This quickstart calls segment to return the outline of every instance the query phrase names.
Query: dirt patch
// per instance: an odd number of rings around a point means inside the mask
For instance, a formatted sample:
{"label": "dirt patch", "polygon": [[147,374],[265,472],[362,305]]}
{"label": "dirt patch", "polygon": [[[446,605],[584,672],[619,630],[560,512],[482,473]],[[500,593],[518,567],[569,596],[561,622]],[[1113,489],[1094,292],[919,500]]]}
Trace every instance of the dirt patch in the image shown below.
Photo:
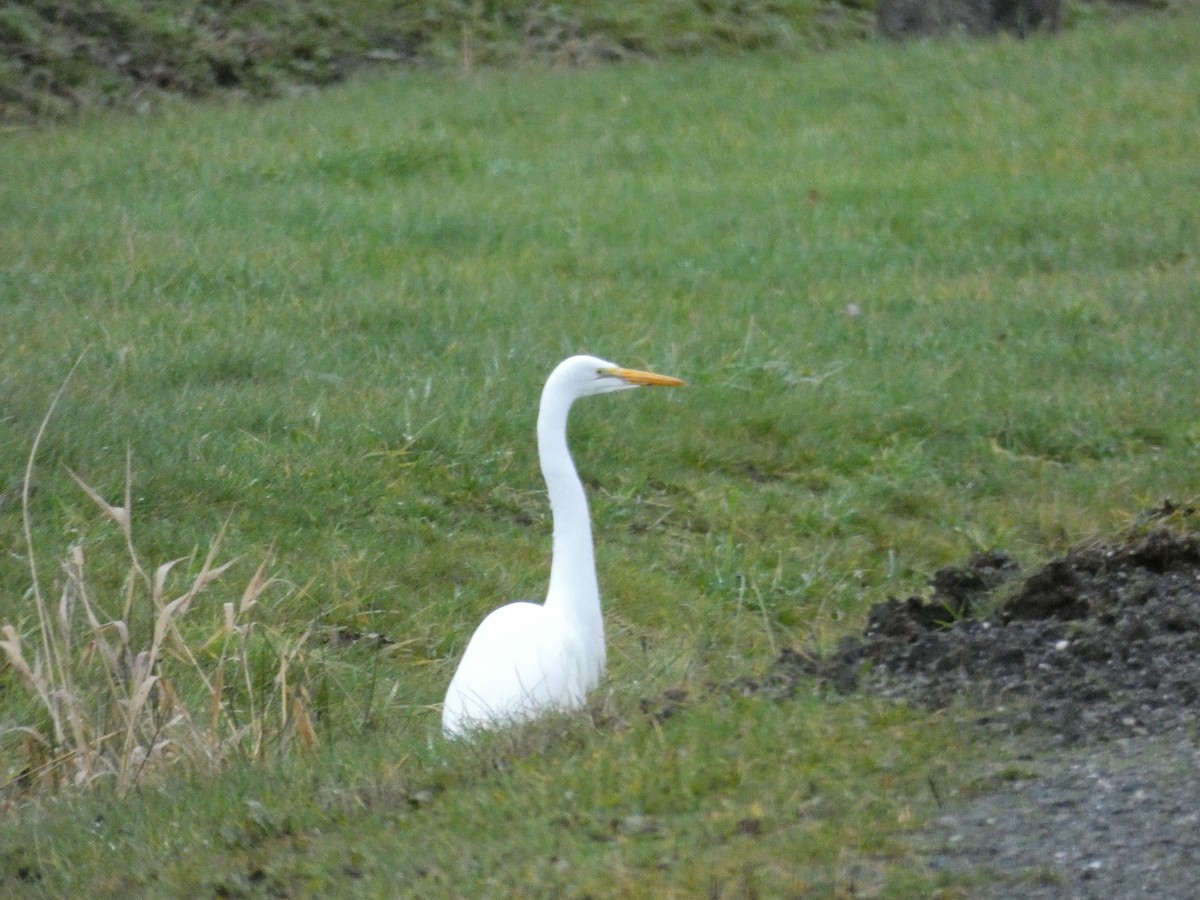
{"label": "dirt patch", "polygon": [[1147,527],[1121,540],[1077,549],[1026,575],[1005,553],[974,554],[965,564],[936,572],[929,598],[892,599],[873,607],[863,636],[847,638],[831,654],[786,650],[759,689],[784,697],[811,688],[814,678],[832,691],[864,690],[940,709],[963,701],[982,725],[999,733],[997,771],[980,771],[974,795],[947,806],[921,839],[931,868],[968,881],[972,896],[994,898],[1197,897],[1195,874],[1200,863],[1200,738],[1200,544],[1193,511],[1167,504],[1147,517]]}
{"label": "dirt patch", "polygon": [[1200,710],[1200,537],[1161,526],[1128,541],[1077,549],[1025,576],[1005,553],[976,553],[964,565],[941,570],[931,579],[932,597],[888,600],[872,607],[864,635],[845,639],[834,652],[824,655],[786,649],[768,680],[776,690],[795,691],[815,677],[838,691],[862,690],[909,699],[930,708],[943,708],[962,698],[985,712],[981,722],[1006,730],[1034,725],[1054,740],[1071,744],[1194,729]]}

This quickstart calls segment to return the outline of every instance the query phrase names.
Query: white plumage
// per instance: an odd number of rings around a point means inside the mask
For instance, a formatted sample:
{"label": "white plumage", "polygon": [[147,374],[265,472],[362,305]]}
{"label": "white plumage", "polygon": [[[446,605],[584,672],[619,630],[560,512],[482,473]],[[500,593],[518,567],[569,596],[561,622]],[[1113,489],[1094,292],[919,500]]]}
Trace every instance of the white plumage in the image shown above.
{"label": "white plumage", "polygon": [[680,386],[680,379],[624,368],[591,356],[574,356],[560,363],[549,376],[542,393],[537,426],[538,451],[553,516],[553,546],[550,579],[545,604],[518,602],[501,607],[487,616],[477,628],[451,681],[443,707],[443,730],[447,736],[458,737],[477,729],[492,728],[526,719],[546,710],[581,707],[588,691],[598,683],[605,666],[605,641],[587,500],[567,445],[568,410],[577,398],[649,385]]}

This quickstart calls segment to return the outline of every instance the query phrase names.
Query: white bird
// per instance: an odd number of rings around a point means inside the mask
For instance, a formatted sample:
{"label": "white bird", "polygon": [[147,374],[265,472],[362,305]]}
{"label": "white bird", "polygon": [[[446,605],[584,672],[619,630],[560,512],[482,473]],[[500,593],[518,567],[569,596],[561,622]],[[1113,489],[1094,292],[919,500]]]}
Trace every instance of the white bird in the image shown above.
{"label": "white bird", "polygon": [[517,601],[494,610],[478,626],[450,683],[443,707],[443,732],[450,737],[463,737],[476,730],[494,728],[531,718],[546,710],[578,708],[603,674],[606,651],[587,500],[567,445],[568,410],[577,398],[649,385],[682,386],[681,379],[625,368],[591,356],[574,356],[561,362],[548,377],[542,393],[537,424],[538,453],[553,517],[553,549],[548,592],[544,604]]}

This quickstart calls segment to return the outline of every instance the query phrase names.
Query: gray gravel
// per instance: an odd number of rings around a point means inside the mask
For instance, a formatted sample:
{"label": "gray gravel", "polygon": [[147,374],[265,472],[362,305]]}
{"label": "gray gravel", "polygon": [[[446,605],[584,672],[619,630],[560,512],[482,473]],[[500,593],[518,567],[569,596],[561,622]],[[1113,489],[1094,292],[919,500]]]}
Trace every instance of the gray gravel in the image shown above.
{"label": "gray gravel", "polygon": [[942,813],[927,838],[932,868],[977,877],[970,896],[984,898],[1104,898],[1110,900],[1121,898],[1200,898],[1200,746],[1193,737],[1175,735],[1115,740],[1067,751],[1044,752],[1007,768],[998,779],[999,786]]}

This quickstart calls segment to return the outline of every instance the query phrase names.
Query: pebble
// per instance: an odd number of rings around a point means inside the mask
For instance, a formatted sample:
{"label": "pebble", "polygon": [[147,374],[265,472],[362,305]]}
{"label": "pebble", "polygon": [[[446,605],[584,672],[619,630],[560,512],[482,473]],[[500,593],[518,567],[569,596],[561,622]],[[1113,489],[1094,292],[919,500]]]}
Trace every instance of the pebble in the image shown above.
{"label": "pebble", "polygon": [[946,810],[929,834],[933,868],[953,873],[991,876],[986,885],[972,884],[972,896],[987,900],[1153,900],[1200,897],[1200,833],[1197,829],[1196,797],[1200,797],[1200,749],[1191,738],[1180,734],[1111,741],[1057,754],[1039,754],[1029,766],[1033,776]]}

